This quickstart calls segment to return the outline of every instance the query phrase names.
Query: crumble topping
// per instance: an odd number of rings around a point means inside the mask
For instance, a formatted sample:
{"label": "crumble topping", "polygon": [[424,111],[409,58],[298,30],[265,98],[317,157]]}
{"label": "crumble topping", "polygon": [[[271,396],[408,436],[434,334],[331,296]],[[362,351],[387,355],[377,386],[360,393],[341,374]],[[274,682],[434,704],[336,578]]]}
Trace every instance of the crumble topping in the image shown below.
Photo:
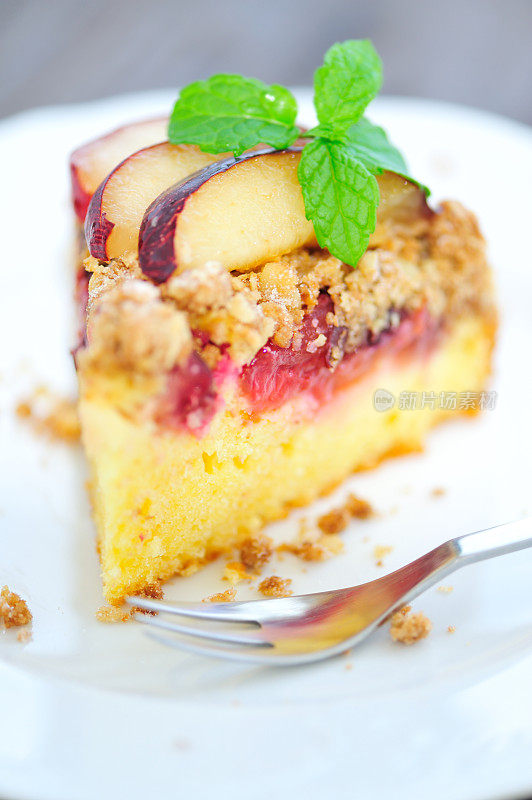
{"label": "crumble topping", "polygon": [[456,632],[456,627],[453,625],[449,625],[447,628],[447,632],[451,634]]}
{"label": "crumble topping", "polygon": [[7,585],[0,588],[0,621],[2,621],[6,629],[28,625],[32,620],[32,615],[25,600],[15,593],[10,590]]}
{"label": "crumble topping", "polygon": [[432,622],[421,612],[411,613],[411,606],[405,606],[404,608],[392,615],[390,627],[390,634],[393,640],[406,645],[410,645],[424,638],[426,638],[432,629]]}
{"label": "crumble topping", "polygon": [[[89,346],[84,354],[91,364],[96,364],[106,372],[118,369],[150,375],[168,372],[175,365],[185,360],[192,350],[192,338],[186,315],[176,309],[172,303],[163,301],[157,288],[147,281],[136,278],[122,278],[104,290],[99,286],[99,293],[91,300],[88,319],[88,332]],[[90,292],[93,277],[88,285]]]}
{"label": "crumble topping", "polygon": [[213,603],[224,602],[230,602],[234,600],[236,596],[236,588],[232,587],[220,593],[214,594],[203,599],[202,602],[208,603],[209,602]]}
{"label": "crumble topping", "polygon": [[274,322],[266,316],[251,292],[241,285],[217,262],[207,262],[202,269],[186,271],[169,279],[162,289],[163,296],[171,298],[179,309],[187,312],[190,328],[208,335],[210,342],[220,347],[228,344],[231,357],[238,364],[243,364],[249,361],[267,341],[274,331]]}
{"label": "crumble topping", "polygon": [[[242,274],[229,273],[215,262],[207,262],[202,268],[186,271],[155,287],[140,271],[136,257],[130,253],[103,264],[90,256],[84,266],[90,272],[88,321],[90,361],[107,368],[153,374],[170,370],[176,363],[183,363],[193,346],[212,368],[226,350],[237,365],[247,364],[269,340],[282,348],[302,346],[300,328],[304,315],[316,306],[321,292],[327,291],[335,306],[326,322],[342,329],[341,343],[332,348],[331,368],[347,353],[386,329],[397,327],[403,314],[425,308],[435,318],[457,316],[471,308],[494,315],[490,272],[486,269],[485,244],[474,215],[456,202],[444,202],[438,212],[401,219],[388,218],[372,235],[369,247],[354,270],[322,249],[301,249]],[[323,333],[306,345],[310,352],[323,346]]]}
{"label": "crumble topping", "polygon": [[80,426],[77,409],[77,404],[75,400],[57,395],[45,387],[41,386],[36,388],[29,397],[19,402],[16,408],[16,413],[19,418],[28,422],[36,433],[44,435],[51,439],[74,443],[80,439]]}
{"label": "crumble topping", "polygon": [[283,579],[278,576],[273,576],[266,578],[257,586],[260,593],[267,597],[274,598],[280,598],[289,596],[293,593],[290,587],[292,583],[292,579]]}

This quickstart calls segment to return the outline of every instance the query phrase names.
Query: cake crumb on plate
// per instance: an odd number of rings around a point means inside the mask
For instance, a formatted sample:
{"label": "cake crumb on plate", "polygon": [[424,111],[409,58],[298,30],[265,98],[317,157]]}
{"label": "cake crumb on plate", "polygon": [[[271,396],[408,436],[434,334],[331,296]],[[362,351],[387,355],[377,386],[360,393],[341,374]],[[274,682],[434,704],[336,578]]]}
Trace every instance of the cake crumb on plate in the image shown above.
{"label": "cake crumb on plate", "polygon": [[374,559],[375,557],[376,566],[383,567],[383,558],[393,551],[393,547],[386,545],[375,545],[373,552]]}
{"label": "cake crumb on plate", "polygon": [[317,523],[319,529],[325,534],[334,534],[339,533],[345,529],[351,519],[367,519],[374,515],[373,509],[370,503],[358,497],[351,492],[343,505],[324,514],[318,518]]}
{"label": "cake crumb on plate", "polygon": [[265,565],[270,560],[273,553],[273,543],[271,538],[264,535],[247,538],[240,546],[240,560],[243,566],[251,569],[256,570]]}
{"label": "cake crumb on plate", "polygon": [[0,621],[2,621],[6,629],[13,627],[19,627],[29,624],[32,620],[32,615],[25,600],[15,593],[10,590],[6,584],[0,590]]}
{"label": "cake crumb on plate", "polygon": [[421,612],[411,613],[410,606],[407,606],[392,615],[390,627],[390,634],[393,640],[406,645],[410,645],[428,636],[432,628],[432,622]]}
{"label": "cake crumb on plate", "polygon": [[253,576],[247,572],[244,564],[237,561],[233,561],[226,564],[223,572],[222,579],[229,581],[233,586],[243,581],[248,581],[252,580]]}
{"label": "cake crumb on plate", "polygon": [[44,386],[39,386],[27,397],[19,402],[16,408],[16,414],[19,419],[27,421],[36,433],[46,436],[53,440],[59,440],[70,443],[78,443],[80,436],[80,426],[76,400],[60,396]]}
{"label": "cake crumb on plate", "polygon": [[292,579],[283,579],[277,576],[272,576],[265,579],[259,584],[258,589],[260,593],[267,597],[272,597],[277,598],[290,596],[293,591],[289,588],[292,583]]}
{"label": "cake crumb on plate", "polygon": [[216,593],[203,599],[202,602],[208,603],[229,602],[233,601],[236,598],[236,588],[232,587],[220,593]]}
{"label": "cake crumb on plate", "polygon": [[96,610],[95,616],[98,622],[107,624],[118,623],[124,623],[131,620],[131,609],[125,610],[121,607],[104,605]]}

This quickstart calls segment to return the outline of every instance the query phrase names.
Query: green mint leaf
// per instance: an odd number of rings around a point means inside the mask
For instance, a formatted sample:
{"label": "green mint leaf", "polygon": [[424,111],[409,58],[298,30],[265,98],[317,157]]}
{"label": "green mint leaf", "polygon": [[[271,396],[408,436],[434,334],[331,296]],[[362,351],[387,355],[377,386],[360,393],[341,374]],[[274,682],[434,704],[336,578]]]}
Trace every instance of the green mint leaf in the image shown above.
{"label": "green mint leaf", "polygon": [[314,81],[314,89],[315,105],[319,122],[335,131],[337,136],[341,135],[361,117],[368,104],[378,93],[382,84],[382,66],[380,58],[369,40],[350,40],[332,46],[326,53],[323,66],[316,71]]}
{"label": "green mint leaf", "polygon": [[376,222],[376,211],[379,201],[379,191],[376,179],[358,159],[355,152],[349,145],[316,139],[305,146],[301,156],[298,173],[305,205],[306,215],[313,223],[318,243],[347,264],[355,266],[367,247],[370,235],[374,231]]}
{"label": "green mint leaf", "polygon": [[367,118],[363,117],[356,123],[350,127],[346,133],[344,140],[368,170],[374,174],[380,174],[386,170],[394,172],[404,177],[421,188],[428,197],[430,190],[425,186],[412,178],[409,173],[407,165],[401,153],[390,141],[384,129],[370,122]]}
{"label": "green mint leaf", "polygon": [[260,81],[236,75],[218,74],[206,80],[190,84],[181,91],[170,118],[168,132],[169,141],[174,144],[195,144],[208,153],[220,153],[231,150],[236,156],[261,142],[278,149],[288,147],[299,135],[299,130],[295,125],[297,106],[294,97],[286,88],[276,85],[268,86]]}

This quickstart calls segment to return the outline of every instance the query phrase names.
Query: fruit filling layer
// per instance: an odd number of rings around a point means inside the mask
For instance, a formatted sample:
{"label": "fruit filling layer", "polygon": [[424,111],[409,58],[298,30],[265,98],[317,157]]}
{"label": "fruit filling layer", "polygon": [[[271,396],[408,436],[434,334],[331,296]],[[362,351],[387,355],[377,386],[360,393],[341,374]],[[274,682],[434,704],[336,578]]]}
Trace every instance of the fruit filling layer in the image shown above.
{"label": "fruit filling layer", "polygon": [[341,326],[336,327],[327,321],[327,316],[333,309],[333,302],[327,294],[322,294],[316,307],[304,319],[301,331],[302,335],[298,349],[281,347],[269,341],[242,371],[241,384],[244,393],[249,400],[253,412],[259,412],[278,407],[304,391],[319,404],[326,403],[336,390],[362,377],[374,367],[383,353],[389,357],[408,356],[419,356],[431,350],[440,326],[425,309],[402,315],[395,311],[390,311],[390,327],[375,335],[368,332],[365,341],[352,353],[345,353],[344,348],[348,330]]}

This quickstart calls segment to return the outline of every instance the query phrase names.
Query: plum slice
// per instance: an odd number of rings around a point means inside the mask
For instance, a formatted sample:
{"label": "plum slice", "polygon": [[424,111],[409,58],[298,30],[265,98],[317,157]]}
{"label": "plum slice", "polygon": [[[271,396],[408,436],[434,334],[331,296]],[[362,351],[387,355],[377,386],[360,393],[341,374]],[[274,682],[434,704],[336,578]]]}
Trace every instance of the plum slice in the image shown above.
{"label": "plum slice", "polygon": [[137,151],[118,164],[102,182],[91,199],[85,221],[85,233],[90,254],[99,259],[106,260],[123,255],[127,251],[136,252],[140,225],[145,211],[152,201],[172,184],[223,157],[203,153],[197,147],[186,145],[172,145],[166,141]]}
{"label": "plum slice", "polygon": [[155,282],[165,281],[173,272],[198,267],[210,260],[216,260],[229,270],[245,271],[263,262],[315,241],[312,223],[306,219],[302,194],[297,175],[300,152],[299,148],[277,151],[268,148],[225,159],[204,169],[169,189],[154,201],[145,213],[139,236],[139,260],[142,270]]}
{"label": "plum slice", "polygon": [[144,120],[123,126],[91,141],[74,150],[70,157],[71,191],[73,207],[78,218],[83,223],[92,196],[102,181],[111,170],[128,156],[140,149],[165,140],[167,136],[168,117],[152,119]]}
{"label": "plum slice", "polygon": [[[144,215],[139,234],[139,263],[144,273],[156,283],[165,282],[172,273],[199,267],[208,261],[217,261],[230,271],[246,271],[298,248],[317,244],[312,223],[306,218],[303,199],[297,173],[301,150],[299,145],[277,152],[270,148],[249,152],[238,158],[227,158],[209,166],[168,189],[155,199]],[[393,172],[378,176],[381,198],[377,219],[378,224],[391,215],[403,217],[426,208],[424,194],[415,186]]]}

